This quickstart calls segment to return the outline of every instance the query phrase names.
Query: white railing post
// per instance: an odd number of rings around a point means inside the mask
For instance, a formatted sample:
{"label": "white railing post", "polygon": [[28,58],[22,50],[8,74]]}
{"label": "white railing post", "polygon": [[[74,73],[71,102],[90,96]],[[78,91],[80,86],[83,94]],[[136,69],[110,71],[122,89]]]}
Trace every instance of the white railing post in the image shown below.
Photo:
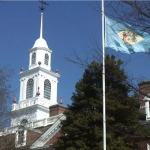
{"label": "white railing post", "polygon": [[149,116],[149,101],[147,100],[145,100],[145,108],[146,120],[148,120]]}
{"label": "white railing post", "polygon": [[15,110],[16,109],[16,105],[15,102],[12,106],[12,110]]}
{"label": "white railing post", "polygon": [[44,126],[47,126],[47,118],[45,118],[44,122]]}

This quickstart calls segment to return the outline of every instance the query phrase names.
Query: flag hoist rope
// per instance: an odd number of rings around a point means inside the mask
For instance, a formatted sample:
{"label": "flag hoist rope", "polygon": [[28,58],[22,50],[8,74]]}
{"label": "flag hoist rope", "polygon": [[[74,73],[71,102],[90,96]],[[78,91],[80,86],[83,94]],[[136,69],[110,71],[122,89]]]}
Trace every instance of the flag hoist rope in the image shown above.
{"label": "flag hoist rope", "polygon": [[102,8],[102,41],[103,55],[103,63],[102,76],[103,90],[103,150],[106,150],[106,120],[105,105],[105,20],[104,5],[104,0],[102,0],[101,6]]}

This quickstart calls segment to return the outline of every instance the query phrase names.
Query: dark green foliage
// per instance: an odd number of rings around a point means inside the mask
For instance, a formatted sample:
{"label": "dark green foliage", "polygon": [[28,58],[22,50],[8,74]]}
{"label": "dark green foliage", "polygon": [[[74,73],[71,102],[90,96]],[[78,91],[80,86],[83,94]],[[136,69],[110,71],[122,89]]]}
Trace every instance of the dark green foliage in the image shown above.
{"label": "dark green foliage", "polygon": [[[68,105],[68,109],[65,113],[67,119],[62,122],[62,135],[54,146],[58,150],[102,150],[103,140],[103,133],[102,110],[102,64],[97,62],[93,61],[87,68],[84,73],[82,78],[76,85],[76,91],[72,97],[72,103],[69,107]],[[107,138],[107,150],[136,150],[136,142],[140,141],[146,138],[146,135],[148,135],[147,129],[143,128],[139,123],[139,117],[140,117],[138,100],[136,95],[129,96],[130,88],[126,83],[127,76],[125,74],[123,69],[121,69],[122,61],[120,60],[116,61],[115,56],[111,56],[107,55],[106,58],[106,100]]]}

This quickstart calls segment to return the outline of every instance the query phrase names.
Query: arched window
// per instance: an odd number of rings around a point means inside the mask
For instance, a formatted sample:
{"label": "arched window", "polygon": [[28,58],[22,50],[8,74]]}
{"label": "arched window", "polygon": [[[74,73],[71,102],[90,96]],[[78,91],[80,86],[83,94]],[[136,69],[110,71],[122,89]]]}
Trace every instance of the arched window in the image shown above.
{"label": "arched window", "polygon": [[44,98],[49,99],[50,101],[51,93],[51,84],[49,80],[47,78],[44,82]]}
{"label": "arched window", "polygon": [[35,64],[36,60],[36,53],[33,53],[32,56],[32,65]]}
{"label": "arched window", "polygon": [[33,87],[34,83],[33,79],[29,79],[27,83],[26,95],[26,99],[34,97],[33,96]]}
{"label": "arched window", "polygon": [[49,55],[47,54],[45,54],[45,62],[44,60],[45,65],[48,65],[49,59]]}
{"label": "arched window", "polygon": [[21,125],[26,126],[27,122],[28,123],[27,119],[23,119],[21,122]]}

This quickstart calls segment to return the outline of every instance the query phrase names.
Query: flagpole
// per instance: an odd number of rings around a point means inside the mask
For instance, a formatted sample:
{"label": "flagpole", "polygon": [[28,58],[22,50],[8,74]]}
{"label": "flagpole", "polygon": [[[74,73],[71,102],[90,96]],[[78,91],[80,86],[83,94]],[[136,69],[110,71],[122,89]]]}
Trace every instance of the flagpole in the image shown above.
{"label": "flagpole", "polygon": [[103,54],[103,67],[102,76],[103,90],[103,150],[106,150],[106,120],[105,105],[105,21],[104,6],[104,0],[102,0],[101,6],[102,8],[102,40]]}

